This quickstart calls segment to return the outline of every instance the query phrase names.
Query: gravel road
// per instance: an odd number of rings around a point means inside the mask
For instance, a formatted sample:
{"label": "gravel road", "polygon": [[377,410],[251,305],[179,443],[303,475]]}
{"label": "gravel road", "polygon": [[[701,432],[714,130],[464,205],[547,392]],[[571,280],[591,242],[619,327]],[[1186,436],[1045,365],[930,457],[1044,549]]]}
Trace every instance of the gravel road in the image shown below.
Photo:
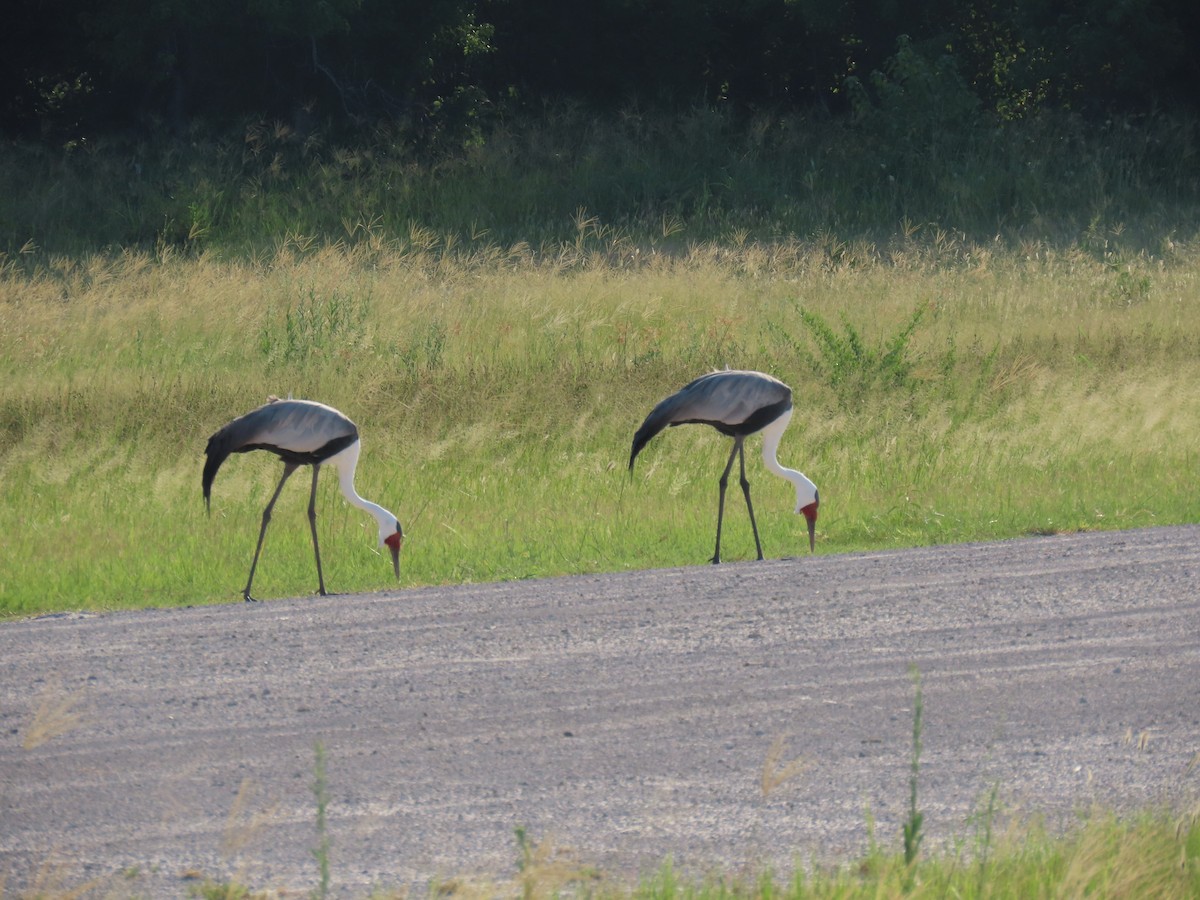
{"label": "gravel road", "polygon": [[[295,897],[318,885],[315,745],[325,750],[331,894],[349,898],[453,876],[512,879],[517,858],[515,827],[620,881],[653,870],[668,856],[686,873],[771,865],[786,873],[796,860],[847,858],[864,850],[870,818],[879,841],[896,849],[907,808],[915,665],[924,685],[924,722],[920,782],[928,845],[973,834],[971,818],[995,788],[1005,813],[1043,811],[1051,824],[1069,823],[1093,803],[1120,810],[1195,802],[1200,773],[1200,526],[1190,526],[433,589],[101,615],[65,615],[0,623],[0,893],[73,888],[94,881],[99,896],[184,897],[202,876]],[[764,795],[763,774],[773,744],[782,737],[783,759],[804,766]]]}

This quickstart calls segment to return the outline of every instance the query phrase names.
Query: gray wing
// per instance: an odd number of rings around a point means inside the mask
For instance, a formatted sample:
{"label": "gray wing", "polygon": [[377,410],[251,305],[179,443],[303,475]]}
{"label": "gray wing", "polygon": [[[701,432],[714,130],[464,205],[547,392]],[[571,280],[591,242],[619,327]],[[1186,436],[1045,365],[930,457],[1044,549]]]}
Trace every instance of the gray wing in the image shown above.
{"label": "gray wing", "polygon": [[274,452],[287,461],[303,464],[320,461],[322,452],[332,445],[341,449],[357,439],[358,432],[354,422],[337,410],[318,402],[299,400],[270,401],[230,422],[211,436],[206,447],[206,462],[202,479],[204,495],[207,503],[213,480],[222,463],[232,453],[263,449]]}
{"label": "gray wing", "polygon": [[634,436],[630,459],[630,469],[643,446],[665,427],[688,423],[710,424],[723,431],[744,424],[762,410],[790,404],[791,390],[787,385],[770,375],[752,371],[728,370],[710,373],[696,379],[655,406]]}
{"label": "gray wing", "polygon": [[749,371],[719,371],[698,378],[656,407],[666,419],[666,424],[682,424],[686,422],[696,422],[734,426],[744,423],[760,409],[780,403],[790,398],[791,391],[784,383],[765,373]]}

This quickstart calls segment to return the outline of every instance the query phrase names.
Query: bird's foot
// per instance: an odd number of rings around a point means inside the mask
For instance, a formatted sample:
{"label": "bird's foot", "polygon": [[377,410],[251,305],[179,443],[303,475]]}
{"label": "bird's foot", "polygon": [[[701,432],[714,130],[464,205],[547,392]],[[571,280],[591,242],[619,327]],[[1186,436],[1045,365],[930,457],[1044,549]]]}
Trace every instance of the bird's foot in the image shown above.
{"label": "bird's foot", "polygon": [[243,593],[244,602],[255,603],[259,602],[257,598],[250,596],[249,593]]}
{"label": "bird's foot", "polygon": [[721,558],[717,555],[713,555],[715,556],[711,558],[710,562],[715,565],[721,563]]}

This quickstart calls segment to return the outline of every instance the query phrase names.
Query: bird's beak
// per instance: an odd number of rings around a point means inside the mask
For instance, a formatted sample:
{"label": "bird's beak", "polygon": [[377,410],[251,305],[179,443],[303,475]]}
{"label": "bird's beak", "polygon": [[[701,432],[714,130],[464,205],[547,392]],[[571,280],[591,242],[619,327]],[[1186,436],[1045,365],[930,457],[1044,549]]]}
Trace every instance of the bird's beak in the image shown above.
{"label": "bird's beak", "polygon": [[810,552],[815,552],[815,528],[818,512],[818,502],[813,502],[804,507],[800,510],[804,515],[807,521],[808,532],[810,541]]}
{"label": "bird's beak", "polygon": [[403,534],[398,531],[384,540],[389,550],[392,558],[395,575],[399,581],[400,575],[399,559],[401,547],[403,542]]}

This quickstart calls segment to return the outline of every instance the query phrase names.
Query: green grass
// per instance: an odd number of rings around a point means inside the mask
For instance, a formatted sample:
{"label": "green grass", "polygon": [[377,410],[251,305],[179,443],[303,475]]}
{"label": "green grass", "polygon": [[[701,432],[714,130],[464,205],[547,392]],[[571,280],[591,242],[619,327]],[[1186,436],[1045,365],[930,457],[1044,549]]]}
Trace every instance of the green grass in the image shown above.
{"label": "green grass", "polygon": [[[672,428],[650,444],[630,478],[626,470],[631,435],[654,402],[703,371],[728,366],[769,370],[793,385],[798,409],[780,450],[781,461],[808,474],[822,489],[818,553],[1200,520],[1196,473],[1200,410],[1193,401],[1200,378],[1200,248],[1178,246],[1169,259],[1142,254],[1114,264],[1078,248],[1031,247],[1026,255],[963,244],[946,251],[914,236],[883,247],[863,244],[838,263],[820,243],[695,245],[683,253],[634,253],[623,238],[589,235],[560,260],[487,243],[416,251],[358,244],[282,250],[269,261],[134,252],[8,260],[0,274],[0,609],[9,614],[235,600],[246,575],[261,512],[282,468],[264,453],[232,457],[215,480],[211,518],[205,516],[199,484],[205,439],[221,424],[273,394],[319,399],[345,410],[363,430],[358,490],[397,513],[408,534],[402,564],[403,586],[703,563],[711,545],[717,477],[729,448],[711,428]],[[335,592],[391,587],[388,563],[376,553],[372,520],[344,503],[328,475],[318,498],[327,581]],[[263,597],[308,593],[316,588],[300,481],[281,496],[255,582]],[[765,552],[772,557],[803,554],[803,523],[792,514],[787,485],[754,462],[750,467]],[[753,558],[751,531],[735,506],[727,531],[727,559]],[[838,359],[818,328],[860,348]]]}
{"label": "green grass", "polygon": [[1200,229],[1200,185],[1195,174],[1200,121],[1175,115],[1099,120],[1055,113],[1009,122],[949,116],[944,97],[898,93],[888,102],[861,108],[852,120],[763,112],[751,117],[705,108],[671,116],[628,109],[605,115],[574,108],[548,109],[532,120],[505,119],[468,150],[437,154],[413,148],[410,133],[384,125],[349,136],[327,128],[300,136],[283,123],[248,120],[243,128],[217,134],[199,124],[181,140],[104,136],[63,148],[0,141],[0,251],[15,255],[23,248],[77,256],[105,247],[180,248],[271,258],[282,248],[301,249],[331,241],[424,249],[448,235],[464,245],[483,237],[498,248],[524,246],[556,255],[577,245],[581,222],[678,251],[692,243],[772,242],[821,236],[833,261],[853,262],[858,239],[880,242],[931,223],[941,232],[932,249],[941,253],[960,236],[980,246],[1048,241],[1059,247],[1079,242],[1095,253],[1119,246],[1161,254]]}
{"label": "green grass", "polygon": [[[264,453],[231,458],[215,481],[211,518],[204,515],[199,483],[206,436],[270,394],[318,399],[344,409],[363,430],[359,492],[396,512],[405,526],[404,587],[698,563],[708,558],[726,441],[708,428],[671,428],[645,450],[631,479],[625,470],[631,435],[654,402],[704,371],[727,366],[764,369],[792,384],[798,405],[779,457],[820,485],[819,553],[1200,521],[1196,447],[1200,445],[1200,186],[1194,175],[1197,122],[1161,119],[1093,125],[1061,116],[975,130],[868,142],[904,119],[883,106],[853,124],[764,115],[749,121],[704,109],[667,121],[629,111],[606,119],[558,109],[537,122],[509,123],[461,154],[424,158],[384,129],[344,147],[320,132],[301,142],[284,127],[254,122],[232,137],[195,133],[187,143],[104,141],[60,150],[11,143],[0,146],[0,568],[0,615],[237,600],[262,512],[281,467]],[[326,475],[318,504],[328,587],[343,593],[393,587],[369,518],[345,504]],[[315,590],[302,480],[283,493],[255,577],[256,592],[266,598]],[[784,483],[750,463],[764,550],[771,557],[802,554],[804,539]],[[735,504],[723,542],[729,561],[753,556],[751,532]]]}
{"label": "green grass", "polygon": [[[1153,897],[1157,900],[1187,900],[1200,894],[1200,820],[1195,813],[1148,812],[1124,819],[1100,810],[1085,814],[1074,828],[1052,834],[1038,820],[1009,820],[1001,830],[980,832],[906,862],[905,854],[874,846],[861,858],[836,863],[798,860],[791,873],[766,870],[696,877],[677,871],[670,860],[634,883],[624,883],[587,864],[576,850],[533,840],[519,827],[516,873],[512,878],[479,876],[448,877],[431,885],[430,895],[467,898],[576,896],[610,900],[716,900],[747,897],[756,900],[855,900],[871,898],[992,898],[1091,897],[1100,900]],[[206,897],[268,897],[241,884],[206,881],[192,895]],[[380,887],[369,893],[372,900],[393,900],[412,895],[408,890]]]}
{"label": "green grass", "polygon": [[[930,145],[870,141],[850,126],[766,117],[747,123],[707,111],[667,124],[632,113],[601,123],[561,111],[544,124],[490,135],[486,145],[451,159],[423,160],[384,133],[356,148],[294,139],[283,128],[255,125],[235,140],[196,135],[190,146],[108,144],[66,152],[6,144],[0,151],[0,616],[237,601],[279,463],[262,453],[231,458],[215,481],[212,516],[204,516],[199,480],[206,437],[271,394],[318,398],[351,414],[364,432],[358,490],[398,513],[406,531],[402,586],[704,563],[711,550],[717,484],[728,443],[709,428],[670,429],[644,450],[632,478],[625,472],[631,435],[654,402],[703,371],[727,366],[766,369],[793,385],[798,406],[779,456],[821,486],[818,553],[1200,521],[1200,211],[1194,122],[1109,123],[1093,136],[1082,123],[1028,122],[985,133],[935,134]],[[1069,834],[1049,834],[1034,819],[1000,828],[991,803],[975,837],[919,852],[915,731],[908,856],[879,847],[846,865],[799,865],[794,874],[690,880],[667,865],[635,886],[615,886],[551,848],[524,839],[514,883],[447,882],[446,894],[543,896],[565,891],[608,898],[1198,896],[1200,831],[1195,815],[1091,816]],[[327,584],[339,593],[392,587],[371,519],[345,504],[327,475],[318,500]],[[316,587],[300,479],[281,497],[254,584],[261,597],[311,593]],[[763,548],[770,557],[805,554],[803,520],[793,516],[791,488],[750,463]],[[749,524],[735,503],[723,539],[727,560],[754,558]],[[255,896],[243,886],[204,882],[197,896]],[[324,893],[330,880],[322,842],[314,852]],[[887,132],[886,109],[862,128]],[[313,789],[321,805],[323,762]]]}

